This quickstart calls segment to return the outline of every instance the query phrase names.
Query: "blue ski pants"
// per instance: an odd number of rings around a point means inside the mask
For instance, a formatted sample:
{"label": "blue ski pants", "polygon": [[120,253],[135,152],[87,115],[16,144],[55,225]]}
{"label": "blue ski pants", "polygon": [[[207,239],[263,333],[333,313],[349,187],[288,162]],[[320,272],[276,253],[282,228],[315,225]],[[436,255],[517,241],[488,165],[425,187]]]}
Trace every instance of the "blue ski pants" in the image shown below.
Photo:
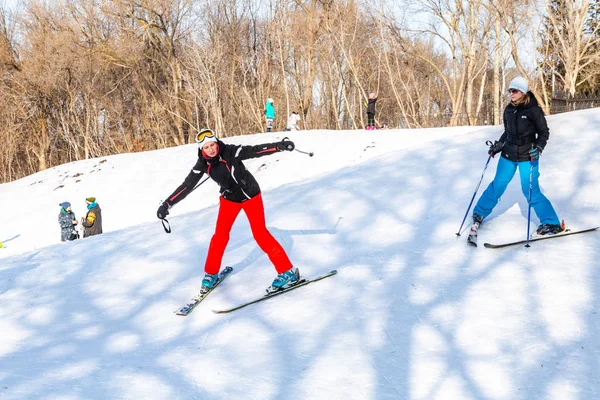
{"label": "blue ski pants", "polygon": [[505,191],[518,168],[521,184],[521,188],[526,199],[529,199],[530,172],[531,174],[531,205],[539,219],[541,224],[561,224],[553,207],[550,202],[542,193],[539,186],[539,160],[534,161],[532,165],[529,161],[518,162],[514,162],[502,157],[500,157],[494,179],[483,193],[477,203],[474,209],[474,214],[480,215],[484,218],[488,216],[492,211]]}

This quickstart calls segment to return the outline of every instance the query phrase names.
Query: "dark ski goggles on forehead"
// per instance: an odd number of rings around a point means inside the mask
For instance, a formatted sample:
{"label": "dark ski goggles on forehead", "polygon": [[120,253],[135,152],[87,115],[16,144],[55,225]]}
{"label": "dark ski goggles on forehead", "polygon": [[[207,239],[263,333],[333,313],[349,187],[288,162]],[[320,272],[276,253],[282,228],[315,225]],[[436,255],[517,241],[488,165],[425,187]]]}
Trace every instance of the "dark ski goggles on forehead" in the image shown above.
{"label": "dark ski goggles on forehead", "polygon": [[206,137],[210,138],[215,136],[212,130],[206,129],[203,130],[197,134],[196,138],[196,142],[201,143]]}

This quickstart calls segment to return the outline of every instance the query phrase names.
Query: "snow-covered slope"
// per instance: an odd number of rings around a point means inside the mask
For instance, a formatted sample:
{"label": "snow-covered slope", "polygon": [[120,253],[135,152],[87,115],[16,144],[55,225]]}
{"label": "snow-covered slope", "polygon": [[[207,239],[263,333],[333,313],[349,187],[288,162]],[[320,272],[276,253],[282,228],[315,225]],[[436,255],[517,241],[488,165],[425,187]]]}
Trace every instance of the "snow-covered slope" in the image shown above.
{"label": "snow-covered slope", "polygon": [[[536,243],[529,249],[519,247],[503,250],[473,249],[455,235],[487,157],[485,140],[499,138],[501,127],[396,131],[313,131],[288,134],[300,150],[316,152],[314,157],[287,152],[246,162],[263,188],[268,227],[306,277],[338,269],[338,276],[225,316],[209,312],[260,296],[276,274],[267,257],[256,247],[243,213],[234,226],[223,264],[234,266],[234,274],[188,317],[177,317],[172,313],[199,289],[206,250],[216,221],[217,187],[209,181],[171,211],[172,234],[166,235],[155,215],[157,204],[179,185],[196,160],[195,145],[66,164],[0,187],[0,238],[8,247],[0,250],[0,399],[600,399],[599,238],[597,233]],[[562,219],[575,228],[600,224],[600,109],[549,117],[551,139],[541,159],[541,184]],[[527,204],[515,179],[479,234],[481,242],[525,238]],[[60,245],[57,220],[59,202],[70,201],[78,218],[84,214],[84,197],[95,196],[103,209],[104,235]],[[279,140],[283,133],[232,138],[227,142],[250,144]],[[493,178],[496,161],[492,161],[481,189]]]}

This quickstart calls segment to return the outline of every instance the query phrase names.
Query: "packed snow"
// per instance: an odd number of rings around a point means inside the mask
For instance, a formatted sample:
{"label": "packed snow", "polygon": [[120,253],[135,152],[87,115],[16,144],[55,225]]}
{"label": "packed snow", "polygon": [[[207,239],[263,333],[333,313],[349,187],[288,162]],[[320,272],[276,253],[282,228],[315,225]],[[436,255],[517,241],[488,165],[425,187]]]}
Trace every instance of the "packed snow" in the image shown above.
{"label": "packed snow", "polygon": [[[375,399],[538,399],[600,399],[600,232],[587,233],[498,250],[466,246],[466,224],[461,238],[455,237],[488,156],[485,141],[499,139],[502,126],[410,130],[281,132],[226,138],[227,143],[256,144],[291,138],[298,149],[316,154],[312,157],[293,151],[246,161],[262,188],[268,227],[306,278],[338,269],[335,276],[229,314],[215,315],[210,310],[229,308],[262,295],[277,273],[266,256],[255,244],[243,212],[234,225],[223,263],[234,268],[233,274],[186,318],[173,314],[199,290],[207,247],[214,229],[218,204],[218,187],[210,180],[170,210],[171,235],[164,232],[155,209],[183,180],[197,159],[197,146],[187,145],[158,151],[110,156],[57,166],[0,187],[0,239],[7,248],[0,249],[0,399]],[[541,188],[571,229],[600,226],[600,108],[548,117],[552,136],[540,160]],[[528,206],[515,177],[498,206],[479,231],[479,243],[526,239]],[[61,202],[69,200],[78,219],[85,215],[85,197],[95,196],[102,209],[104,234],[61,244],[57,219]],[[488,168],[479,195],[494,176],[496,158]],[[539,222],[534,214],[530,225],[533,231]]]}

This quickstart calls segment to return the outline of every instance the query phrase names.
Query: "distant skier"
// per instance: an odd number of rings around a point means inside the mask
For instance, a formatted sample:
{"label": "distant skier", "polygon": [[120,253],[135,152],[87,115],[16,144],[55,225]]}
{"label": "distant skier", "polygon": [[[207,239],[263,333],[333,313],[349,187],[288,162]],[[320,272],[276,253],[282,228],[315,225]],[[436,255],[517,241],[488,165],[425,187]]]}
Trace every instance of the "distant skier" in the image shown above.
{"label": "distant skier", "polygon": [[273,125],[274,117],[275,119],[274,101],[272,98],[268,98],[265,105],[265,115],[267,127],[267,132],[271,132]]}
{"label": "distant skier", "polygon": [[367,125],[366,129],[369,130],[375,130],[375,107],[377,100],[377,96],[374,92],[369,94],[368,102],[366,103],[367,111]]}
{"label": "distant skier", "polygon": [[102,218],[100,206],[98,204],[95,197],[86,197],[86,203],[88,210],[85,218],[82,218],[82,225],[84,228],[84,232],[83,236],[84,238],[100,234],[102,233]]}
{"label": "distant skier", "polygon": [[210,129],[204,129],[195,137],[198,144],[198,160],[182,184],[160,206],[157,211],[157,217],[162,220],[169,214],[168,209],[185,198],[206,173],[220,186],[220,202],[215,231],[210,242],[205,264],[205,272],[201,292],[206,292],[216,284],[224,252],[226,248],[232,226],[241,210],[246,213],[254,239],[273,263],[278,274],[268,291],[274,291],[299,280],[299,270],[293,267],[285,251],[268,230],[266,226],[263,202],[259,185],[251,173],[247,171],[242,161],[272,154],[285,150],[290,151],[294,150],[294,143],[288,140],[253,146],[243,146],[226,144],[219,140]]}
{"label": "distant skier", "polygon": [[528,82],[520,75],[511,81],[509,87],[511,101],[504,110],[504,132],[498,141],[491,145],[488,152],[492,157],[496,154],[502,152],[501,157],[498,162],[496,174],[494,179],[483,193],[474,208],[472,232],[477,230],[482,221],[491,213],[518,169],[523,193],[529,200],[530,182],[531,172],[531,205],[539,219],[541,223],[537,229],[537,235],[555,234],[561,232],[564,228],[550,202],[542,193],[539,186],[539,159],[549,138],[549,130],[544,114],[533,93],[529,91]]}
{"label": "distant skier", "polygon": [[61,229],[61,242],[71,241],[78,238],[78,234],[76,228],[78,222],[73,211],[72,211],[70,202],[64,202],[59,204],[61,207],[58,217],[58,222]]}
{"label": "distant skier", "polygon": [[287,127],[286,131],[297,131],[299,130],[298,123],[299,119],[300,121],[300,117],[296,111],[293,111],[291,115],[288,118]]}

